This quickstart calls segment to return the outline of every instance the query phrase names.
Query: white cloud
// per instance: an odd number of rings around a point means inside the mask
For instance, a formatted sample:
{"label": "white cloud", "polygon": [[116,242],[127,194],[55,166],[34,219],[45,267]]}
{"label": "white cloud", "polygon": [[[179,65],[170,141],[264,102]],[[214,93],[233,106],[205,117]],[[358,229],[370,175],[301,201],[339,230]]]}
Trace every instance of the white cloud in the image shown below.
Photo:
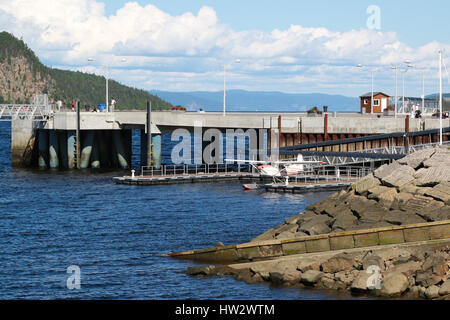
{"label": "white cloud", "polygon": [[[201,88],[219,90],[222,85],[221,63],[240,57],[242,64],[230,66],[230,86],[257,90],[314,91],[324,90],[330,93],[358,94],[366,86],[367,74],[351,67],[359,63],[369,66],[385,66],[383,75],[377,75],[377,87],[392,86],[390,64],[410,59],[419,67],[436,67],[438,49],[444,47],[450,52],[450,45],[432,42],[416,49],[400,42],[394,32],[380,32],[366,29],[336,32],[323,28],[308,28],[298,25],[292,25],[284,31],[276,29],[271,32],[251,31],[234,31],[230,26],[220,23],[213,8],[204,5],[197,13],[187,12],[175,17],[152,5],[142,6],[135,2],[128,2],[113,15],[106,17],[104,3],[93,0],[0,0],[0,28],[22,37],[34,51],[50,65],[60,65],[66,68],[90,70],[104,74],[104,68],[87,65],[87,57],[94,57],[98,63],[111,65],[111,76],[133,86],[149,89],[190,90]],[[125,56],[127,62],[119,66],[119,60]]]}

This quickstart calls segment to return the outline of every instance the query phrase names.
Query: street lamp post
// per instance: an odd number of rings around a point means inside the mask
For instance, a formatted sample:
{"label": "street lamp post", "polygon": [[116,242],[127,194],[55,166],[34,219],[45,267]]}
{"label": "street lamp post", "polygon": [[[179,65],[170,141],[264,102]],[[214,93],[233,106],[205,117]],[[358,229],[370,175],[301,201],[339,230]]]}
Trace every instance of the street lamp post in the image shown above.
{"label": "street lamp post", "polygon": [[[370,70],[371,74],[371,108],[370,113],[373,114],[374,94],[374,69],[372,69]],[[362,64],[358,64],[357,67],[359,68],[363,68],[363,66]]]}
{"label": "street lamp post", "polygon": [[439,144],[442,145],[443,133],[443,128],[442,117],[443,119],[442,110],[442,103],[443,105],[442,98],[443,100],[442,91],[442,52],[440,49],[439,54],[439,84],[440,88],[439,97],[439,112],[440,124],[439,139]]}
{"label": "street lamp post", "polygon": [[[106,75],[105,73],[106,85],[105,95],[106,105],[105,103],[106,112],[109,112],[109,84],[108,86],[109,78],[108,79],[109,71],[109,65],[107,64],[105,65],[100,65],[106,68]],[[90,58],[86,59],[90,62],[94,62],[96,60],[92,58]],[[126,59],[121,59],[120,63],[121,62],[126,62]]]}
{"label": "street lamp post", "polygon": [[[223,66],[224,70],[224,74],[223,93],[223,116],[227,115],[226,114],[226,69],[231,63],[227,64],[224,64]],[[240,63],[240,59],[237,59],[233,62],[236,63]]]}

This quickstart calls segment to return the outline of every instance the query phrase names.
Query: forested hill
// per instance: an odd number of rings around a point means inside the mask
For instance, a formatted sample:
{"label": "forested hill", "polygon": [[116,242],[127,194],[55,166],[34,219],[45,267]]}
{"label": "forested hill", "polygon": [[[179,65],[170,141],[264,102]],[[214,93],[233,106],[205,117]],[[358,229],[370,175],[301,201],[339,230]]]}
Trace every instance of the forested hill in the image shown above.
{"label": "forested hill", "polygon": [[[82,104],[96,105],[105,103],[105,77],[84,73],[50,68],[42,64],[32,50],[21,40],[6,32],[0,32],[0,103],[31,103],[34,93],[47,93],[52,103],[61,99],[66,106],[75,100],[79,100]],[[117,102],[116,109],[144,109],[148,100],[152,102],[152,106],[156,109],[169,109],[171,104],[143,90],[128,87],[113,80],[109,80],[109,98],[113,97]]]}

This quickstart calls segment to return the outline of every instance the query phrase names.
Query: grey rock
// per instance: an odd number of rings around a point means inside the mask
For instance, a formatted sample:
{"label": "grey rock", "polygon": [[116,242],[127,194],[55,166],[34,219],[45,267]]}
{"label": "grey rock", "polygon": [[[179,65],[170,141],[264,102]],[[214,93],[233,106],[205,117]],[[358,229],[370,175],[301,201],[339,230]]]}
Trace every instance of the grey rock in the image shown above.
{"label": "grey rock", "polygon": [[394,210],[387,213],[383,218],[383,220],[391,224],[398,225],[400,225],[422,223],[426,222],[427,221],[422,218],[414,213],[406,212],[398,210]]}
{"label": "grey rock", "polygon": [[394,272],[389,274],[382,280],[381,287],[379,294],[382,296],[391,297],[398,296],[405,292],[409,285],[408,278],[402,273]]}
{"label": "grey rock", "polygon": [[447,279],[441,286],[438,292],[438,294],[442,296],[449,295],[450,293],[450,279]]}
{"label": "grey rock", "polygon": [[322,276],[323,274],[323,272],[315,270],[309,270],[302,274],[300,282],[306,285],[313,285],[317,283]]}
{"label": "grey rock", "polygon": [[432,188],[425,192],[425,196],[429,196],[435,199],[443,202],[447,204],[447,205],[450,204],[450,182],[445,181],[438,184]]}
{"label": "grey rock", "polygon": [[353,260],[351,257],[347,257],[340,255],[336,255],[330,259],[323,263],[322,262],[321,269],[322,271],[328,273],[335,273],[343,271],[348,271],[353,269]]}
{"label": "grey rock", "polygon": [[297,231],[300,231],[306,233],[310,235],[315,235],[320,234],[329,233],[331,229],[330,230],[329,224],[331,220],[331,218],[325,215],[321,215],[313,218],[301,224]]}
{"label": "grey rock", "polygon": [[368,280],[369,278],[372,274],[366,272],[366,270],[361,270],[356,276],[351,285],[350,288],[351,291],[356,293],[360,293],[368,291]]}
{"label": "grey rock", "polygon": [[414,169],[416,169],[421,166],[424,161],[428,159],[435,153],[435,149],[433,148],[428,148],[412,153],[401,159],[397,160],[397,162],[401,164],[405,164],[413,168]]}
{"label": "grey rock", "polygon": [[442,182],[450,181],[450,171],[447,166],[442,165],[440,166],[419,169],[414,175],[415,178],[414,183],[417,186],[423,187],[430,186],[432,187]]}
{"label": "grey rock", "polygon": [[432,285],[426,289],[424,293],[425,297],[429,299],[433,299],[439,297],[439,287],[435,285]]}
{"label": "grey rock", "polygon": [[403,166],[397,162],[393,162],[392,164],[387,164],[383,165],[375,170],[373,173],[374,176],[379,179],[382,179],[388,176]]}
{"label": "grey rock", "polygon": [[215,266],[211,265],[212,266],[194,266],[188,267],[186,271],[184,272],[188,275],[193,276],[197,276],[201,275],[205,276],[213,274],[215,269]]}
{"label": "grey rock", "polygon": [[381,184],[381,182],[371,174],[361,180],[353,184],[352,185],[351,187],[356,193],[361,194],[376,186]]}
{"label": "grey rock", "polygon": [[400,166],[396,168],[396,170],[392,172],[388,175],[382,178],[382,184],[391,187],[399,188],[402,186],[414,181],[414,176],[413,176],[415,172],[414,169],[408,166]]}

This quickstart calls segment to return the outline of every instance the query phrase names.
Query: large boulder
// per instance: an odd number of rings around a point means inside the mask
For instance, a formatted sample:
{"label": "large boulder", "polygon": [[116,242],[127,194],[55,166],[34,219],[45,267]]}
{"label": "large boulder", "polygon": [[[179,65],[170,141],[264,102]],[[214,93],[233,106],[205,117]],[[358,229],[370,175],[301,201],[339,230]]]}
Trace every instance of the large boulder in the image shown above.
{"label": "large boulder", "polygon": [[323,272],[330,273],[335,273],[343,271],[349,271],[353,269],[353,259],[351,256],[343,254],[338,254],[325,262],[321,264],[321,269]]}
{"label": "large boulder", "polygon": [[409,166],[414,169],[418,169],[423,163],[423,162],[427,160],[435,153],[435,149],[433,148],[425,148],[425,149],[412,153],[403,158],[398,160],[397,162],[401,164],[405,164]]}
{"label": "large boulder", "polygon": [[442,165],[443,166],[438,166],[419,169],[414,175],[415,181],[414,179],[414,184],[421,187],[431,186],[431,187],[436,185],[442,182],[446,182],[450,181],[450,171],[448,166]]}
{"label": "large boulder", "polygon": [[331,219],[329,216],[323,215],[319,215],[305,222],[300,225],[298,230],[305,233],[309,235],[316,235],[321,234],[328,233],[332,230],[329,226]]}
{"label": "large boulder", "polygon": [[392,210],[394,211],[389,211],[383,218],[383,220],[391,224],[396,225],[414,224],[419,223],[423,223],[427,221],[418,215],[414,213],[401,211],[399,210]]}
{"label": "large boulder", "polygon": [[382,180],[382,184],[391,187],[399,188],[411,182],[415,179],[413,175],[414,175],[415,171],[414,169],[408,166],[404,166],[400,165],[400,166],[396,167],[395,171],[392,172],[388,175],[384,176],[381,180]]}
{"label": "large boulder", "polygon": [[365,270],[361,270],[356,276],[352,283],[350,287],[351,292],[357,293],[361,293],[365,292],[369,290],[368,285],[369,287],[369,278],[374,274],[369,273]]}
{"label": "large boulder", "polygon": [[450,295],[450,279],[448,279],[442,284],[438,292],[440,296]]}
{"label": "large boulder", "polygon": [[425,195],[431,197],[435,199],[443,202],[447,204],[448,205],[450,205],[450,182],[446,181],[438,184],[432,188],[428,189],[425,193]]}
{"label": "large boulder", "polygon": [[371,174],[370,174],[361,180],[353,184],[352,185],[351,187],[356,193],[361,194],[365,193],[365,192],[374,187],[381,184],[380,180],[375,177]]}
{"label": "large boulder", "polygon": [[409,285],[408,278],[402,273],[398,272],[394,272],[389,274],[382,280],[381,284],[381,288],[379,294],[382,296],[391,297],[398,296],[405,292]]}
{"label": "large boulder", "polygon": [[316,284],[320,279],[323,275],[323,272],[315,270],[309,270],[302,274],[300,282],[304,284],[310,286]]}

